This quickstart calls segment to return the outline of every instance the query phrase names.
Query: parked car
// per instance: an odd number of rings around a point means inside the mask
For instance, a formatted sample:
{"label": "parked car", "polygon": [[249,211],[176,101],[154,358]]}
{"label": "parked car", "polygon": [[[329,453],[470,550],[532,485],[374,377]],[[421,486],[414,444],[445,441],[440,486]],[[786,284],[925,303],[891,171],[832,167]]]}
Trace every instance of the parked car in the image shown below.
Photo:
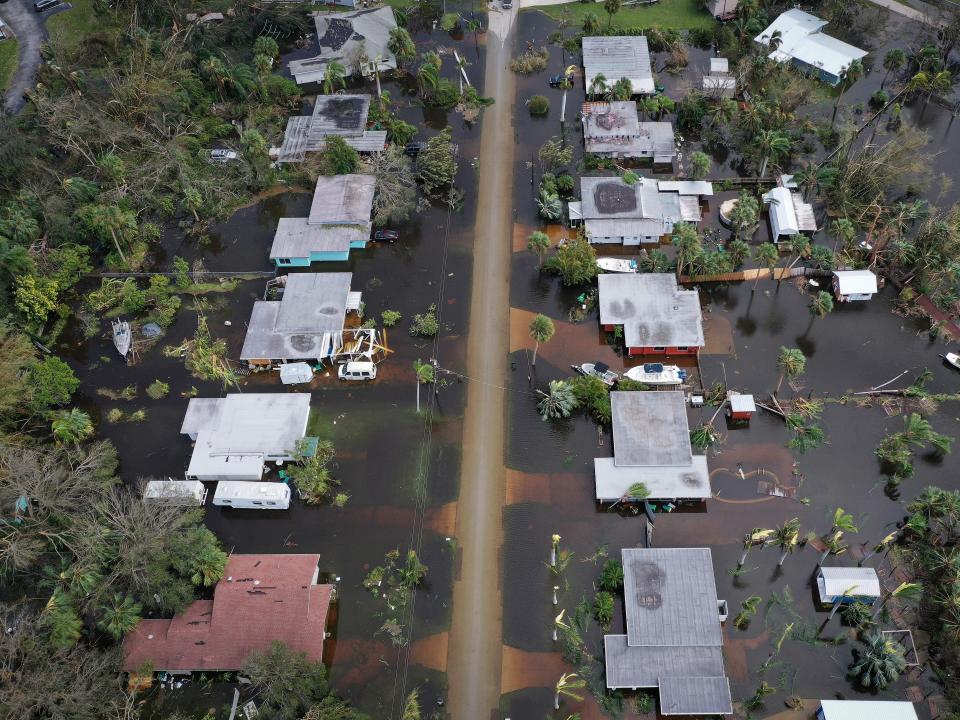
{"label": "parked car", "polygon": [[511,9],[512,7],[512,0],[502,0],[502,8],[506,10]]}
{"label": "parked car", "polygon": [[352,361],[339,366],[338,373],[339,380],[358,381],[372,380],[376,378],[377,372],[376,364],[372,362],[356,361]]}
{"label": "parked car", "polygon": [[422,150],[426,147],[426,143],[422,142],[413,142],[407,144],[404,149],[404,153],[412,158],[416,158]]}
{"label": "parked car", "polygon": [[61,0],[35,0],[34,7],[36,12],[43,12],[47,10],[58,6],[61,4]]}
{"label": "parked car", "polygon": [[235,151],[224,149],[212,149],[209,157],[212,162],[226,162],[237,159],[238,155]]}
{"label": "parked car", "polygon": [[399,238],[399,232],[392,230],[378,230],[374,232],[373,238],[375,241],[396,242]]}
{"label": "parked car", "polygon": [[568,82],[572,83],[574,78],[573,74],[565,76],[562,74],[558,74],[549,78],[549,83],[550,87],[557,88],[563,84],[565,77]]}

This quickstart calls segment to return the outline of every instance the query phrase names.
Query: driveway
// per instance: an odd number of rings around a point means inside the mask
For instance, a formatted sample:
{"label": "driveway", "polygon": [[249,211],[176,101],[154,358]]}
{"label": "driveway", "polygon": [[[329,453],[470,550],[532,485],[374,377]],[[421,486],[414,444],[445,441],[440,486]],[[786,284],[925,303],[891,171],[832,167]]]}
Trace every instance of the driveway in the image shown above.
{"label": "driveway", "polygon": [[40,47],[47,37],[44,21],[49,13],[35,13],[32,0],[10,0],[0,5],[0,17],[11,29],[18,39],[18,67],[12,78],[4,99],[4,105],[9,114],[18,114],[25,104],[24,94],[34,87],[36,72],[41,62]]}

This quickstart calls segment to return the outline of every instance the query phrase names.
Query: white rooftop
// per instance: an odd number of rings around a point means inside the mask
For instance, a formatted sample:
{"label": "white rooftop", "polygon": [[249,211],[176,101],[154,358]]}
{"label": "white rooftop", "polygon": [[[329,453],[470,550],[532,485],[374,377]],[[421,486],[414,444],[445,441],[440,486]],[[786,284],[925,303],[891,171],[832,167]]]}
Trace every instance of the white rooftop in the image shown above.
{"label": "white rooftop", "polygon": [[649,51],[646,36],[599,36],[597,37],[583,37],[582,42],[582,51],[585,74],[585,86],[588,92],[595,77],[599,74],[605,76],[608,86],[625,77],[630,80],[634,94],[653,94],[655,90]]}
{"label": "white rooftop", "polygon": [[615,502],[623,498],[629,499],[629,488],[636,483],[643,483],[650,493],[648,498],[652,500],[693,500],[702,501],[712,497],[707,458],[702,455],[693,455],[687,464],[664,466],[618,466],[614,458],[595,458],[594,465],[596,499],[600,502]]}
{"label": "white rooftop", "polygon": [[793,192],[786,187],[777,186],[762,196],[767,207],[773,232],[773,239],[786,235],[795,235],[801,232],[814,232],[817,228],[812,205],[803,201],[802,197],[799,193]]}
{"label": "white rooftop", "polygon": [[729,397],[732,412],[754,412],[756,408],[754,397],[752,394],[731,394]]}
{"label": "white rooftop", "polygon": [[851,596],[868,597],[880,597],[881,593],[880,581],[875,569],[870,567],[830,567],[822,566],[817,574],[817,582],[822,597],[826,598],[840,596],[849,591]]}
{"label": "white rooftop", "polygon": [[869,270],[851,270],[835,271],[834,275],[837,280],[838,286],[838,292],[842,295],[856,295],[875,294],[878,290],[878,285],[876,275]]}
{"label": "white rooftop", "polygon": [[780,32],[780,45],[767,56],[781,63],[791,59],[821,70],[836,78],[854,61],[865,57],[868,52],[820,32],[827,22],[815,16],[798,9],[790,9],[778,16],[754,41],[767,46],[775,32]]}
{"label": "white rooftop", "polygon": [[917,720],[917,714],[914,706],[911,702],[899,701],[858,700],[821,700],[821,709],[825,720]]}
{"label": "white rooftop", "polygon": [[727,58],[715,57],[710,58],[710,72],[716,74],[725,74],[729,72],[729,62]]}
{"label": "white rooftop", "polygon": [[683,393],[679,391],[611,391],[610,396],[613,433],[613,447],[616,466],[683,466],[690,464],[692,455],[686,406]]}
{"label": "white rooftop", "polygon": [[668,273],[640,273],[636,274],[605,274],[598,276],[600,323],[604,325],[623,325],[626,347],[701,347],[705,344],[699,295],[696,290],[686,290],[677,285],[675,277]]}

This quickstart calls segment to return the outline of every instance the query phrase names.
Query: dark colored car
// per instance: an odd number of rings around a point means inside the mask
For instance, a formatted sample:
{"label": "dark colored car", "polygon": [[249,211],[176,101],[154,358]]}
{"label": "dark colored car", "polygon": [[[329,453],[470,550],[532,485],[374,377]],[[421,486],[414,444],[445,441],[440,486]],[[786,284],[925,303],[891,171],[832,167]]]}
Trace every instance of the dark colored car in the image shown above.
{"label": "dark colored car", "polygon": [[399,238],[399,232],[392,230],[376,230],[372,238],[376,241],[396,242]]}
{"label": "dark colored car", "polygon": [[42,12],[46,10],[51,9],[60,5],[62,0],[35,0],[34,7],[36,12]]}
{"label": "dark colored car", "polygon": [[[549,78],[549,83],[550,87],[556,88],[560,87],[563,83],[565,78],[563,74],[559,74],[553,76]],[[571,75],[566,76],[566,80],[571,83],[573,82],[573,76]]]}
{"label": "dark colored car", "polygon": [[404,149],[404,153],[412,158],[416,158],[420,153],[426,146],[426,143],[422,142],[413,142],[406,145]]}

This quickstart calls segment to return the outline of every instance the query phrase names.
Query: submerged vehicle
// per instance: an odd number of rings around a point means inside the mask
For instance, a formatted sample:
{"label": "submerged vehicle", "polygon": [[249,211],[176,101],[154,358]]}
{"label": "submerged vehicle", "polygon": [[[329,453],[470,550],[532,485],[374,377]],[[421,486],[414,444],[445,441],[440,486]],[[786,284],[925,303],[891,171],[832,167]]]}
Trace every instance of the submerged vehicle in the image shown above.
{"label": "submerged vehicle", "polygon": [[639,270],[636,259],[625,258],[603,257],[598,257],[596,260],[597,267],[604,272],[615,273],[637,273]]}
{"label": "submerged vehicle", "polygon": [[674,365],[664,365],[660,363],[649,363],[631,368],[623,374],[628,379],[651,385],[681,385],[687,377],[687,372]]}
{"label": "submerged vehicle", "polygon": [[608,365],[599,362],[593,363],[584,363],[580,365],[572,365],[571,368],[580,374],[588,377],[592,376],[598,378],[609,386],[613,385],[621,378],[616,372],[610,369]]}

